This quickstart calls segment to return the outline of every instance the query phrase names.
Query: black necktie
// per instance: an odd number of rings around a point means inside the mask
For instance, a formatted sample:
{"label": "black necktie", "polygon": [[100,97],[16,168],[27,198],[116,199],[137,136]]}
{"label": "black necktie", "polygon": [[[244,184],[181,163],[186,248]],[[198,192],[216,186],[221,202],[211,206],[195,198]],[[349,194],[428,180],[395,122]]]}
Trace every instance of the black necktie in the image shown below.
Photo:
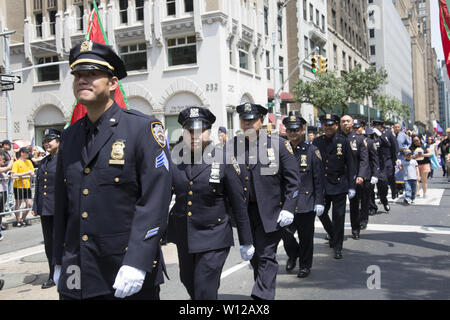
{"label": "black necktie", "polygon": [[88,158],[89,157],[92,150],[92,148],[94,144],[94,140],[97,128],[93,124],[88,122],[87,127],[86,144],[86,149]]}

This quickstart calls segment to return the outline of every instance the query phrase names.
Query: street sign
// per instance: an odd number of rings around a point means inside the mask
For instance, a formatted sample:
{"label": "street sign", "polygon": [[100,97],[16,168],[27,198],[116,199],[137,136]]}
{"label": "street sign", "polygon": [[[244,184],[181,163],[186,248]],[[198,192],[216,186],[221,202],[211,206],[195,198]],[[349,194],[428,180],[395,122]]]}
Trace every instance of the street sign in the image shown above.
{"label": "street sign", "polygon": [[20,76],[8,75],[0,75],[0,83],[3,84],[17,83],[21,83],[21,78]]}
{"label": "street sign", "polygon": [[0,87],[2,92],[5,91],[15,90],[14,89],[14,83],[9,83],[7,84],[1,84],[1,86]]}
{"label": "street sign", "polygon": [[267,108],[272,107],[274,106],[274,103],[266,103],[266,107],[269,107]]}

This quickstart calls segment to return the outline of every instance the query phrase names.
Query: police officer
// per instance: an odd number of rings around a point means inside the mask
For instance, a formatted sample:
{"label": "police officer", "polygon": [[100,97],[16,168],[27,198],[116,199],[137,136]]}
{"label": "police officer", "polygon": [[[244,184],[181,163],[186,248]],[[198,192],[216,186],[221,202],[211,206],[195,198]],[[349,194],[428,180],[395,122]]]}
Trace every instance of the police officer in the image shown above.
{"label": "police officer", "polygon": [[[285,250],[289,258],[286,265],[286,270],[289,271],[295,267],[297,258],[299,258],[299,271],[297,275],[300,278],[307,277],[310,273],[312,265],[313,255],[314,222],[316,214],[320,216],[324,212],[323,197],[323,186],[322,182],[323,174],[323,167],[321,154],[317,147],[313,145],[304,139],[304,127],[307,122],[301,117],[293,111],[282,121],[286,128],[287,136],[293,150],[297,163],[301,183],[299,187],[299,195],[297,205],[298,209],[294,218],[294,222],[283,230],[282,237]],[[298,233],[300,245],[298,244],[294,236],[296,230]]]}
{"label": "police officer", "polygon": [[163,281],[164,264],[159,241],[166,228],[171,194],[170,158],[163,126],[159,120],[136,111],[121,109],[112,98],[118,86],[118,80],[127,76],[123,62],[110,47],[91,41],[86,41],[71,48],[69,62],[74,77],[73,91],[78,102],[86,106],[87,115],[65,130],[62,134],[56,174],[55,240],[54,247],[55,280],[61,299],[113,299],[117,298],[140,299],[159,299],[159,286]]}
{"label": "police officer", "polygon": [[[354,120],[350,115],[343,115],[340,120],[341,132],[348,138],[352,152],[357,174],[356,175],[356,195],[350,201],[350,218],[352,230],[352,238],[356,240],[360,240],[360,212],[361,202],[366,201],[365,197],[367,187],[366,183],[370,178],[369,174],[370,174],[368,150],[365,138],[362,134],[362,124],[359,120]],[[353,130],[355,126],[361,130],[359,133]]]}
{"label": "police officer", "polygon": [[298,167],[294,157],[292,148],[288,141],[283,140],[269,131],[263,132],[262,128],[264,117],[267,113],[267,109],[258,104],[246,103],[236,107],[240,118],[240,125],[244,134],[234,138],[232,143],[227,143],[227,153],[234,152],[233,164],[239,172],[239,176],[244,187],[245,198],[248,203],[248,212],[252,230],[253,242],[255,253],[251,261],[254,272],[255,283],[251,295],[255,299],[274,299],[275,295],[276,277],[278,270],[278,263],[276,259],[277,246],[281,238],[281,228],[292,223],[297,206],[297,198],[299,194],[298,186],[299,182]]}
{"label": "police officer", "polygon": [[369,219],[368,215],[373,215],[373,210],[377,209],[374,198],[374,187],[377,183],[380,175],[380,170],[378,150],[376,137],[375,133],[371,128],[367,128],[364,133],[368,147],[369,158],[370,172],[370,185],[368,185],[368,194],[367,203],[363,202],[361,206],[361,222],[360,229],[362,230],[366,229]]}
{"label": "police officer", "polygon": [[[330,245],[334,250],[334,259],[342,259],[342,248],[344,237],[345,212],[347,193],[350,200],[354,197],[356,193],[355,188],[356,170],[349,141],[345,136],[338,132],[338,128],[340,119],[337,115],[331,114],[325,114],[319,117],[323,127],[324,135],[315,139],[313,143],[319,149],[324,167],[325,211],[319,218],[330,237]],[[331,222],[328,214],[331,204],[333,205]]]}
{"label": "police officer", "polygon": [[56,168],[61,132],[52,128],[44,130],[43,146],[48,155],[41,160],[37,169],[34,200],[32,210],[32,215],[35,216],[39,215],[40,217],[44,240],[45,252],[49,265],[49,279],[42,284],[41,288],[46,289],[54,286],[55,284],[53,280],[54,270],[54,266],[52,263],[53,241],[53,233],[55,201],[55,180]]}
{"label": "police officer", "polygon": [[251,230],[244,197],[244,190],[237,173],[231,164],[227,164],[224,157],[223,148],[214,148],[210,138],[210,129],[216,118],[208,109],[200,107],[191,107],[184,110],[179,114],[178,121],[184,129],[183,139],[184,143],[179,144],[172,151],[173,167],[172,189],[176,197],[176,201],[170,212],[168,235],[168,240],[177,244],[181,281],[186,288],[192,300],[216,300],[219,287],[222,269],[231,247],[234,243],[231,223],[227,208],[228,201],[230,202],[235,219],[241,245],[240,249],[242,258],[249,261],[252,257],[255,249],[252,244]]}

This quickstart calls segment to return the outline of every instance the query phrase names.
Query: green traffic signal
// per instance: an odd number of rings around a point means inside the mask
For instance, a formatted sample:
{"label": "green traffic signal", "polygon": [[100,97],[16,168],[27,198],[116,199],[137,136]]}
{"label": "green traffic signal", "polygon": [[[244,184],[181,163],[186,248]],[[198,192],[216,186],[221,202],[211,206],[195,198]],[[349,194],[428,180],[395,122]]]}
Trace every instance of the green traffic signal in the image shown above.
{"label": "green traffic signal", "polygon": [[311,62],[311,72],[314,74],[316,74],[318,70],[318,56],[314,55],[313,57],[312,55]]}

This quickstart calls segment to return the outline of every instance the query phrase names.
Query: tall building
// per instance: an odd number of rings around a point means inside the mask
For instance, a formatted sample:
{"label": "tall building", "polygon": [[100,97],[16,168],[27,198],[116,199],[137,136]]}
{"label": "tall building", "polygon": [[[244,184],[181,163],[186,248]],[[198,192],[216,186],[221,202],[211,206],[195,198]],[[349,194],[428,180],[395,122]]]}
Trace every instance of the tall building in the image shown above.
{"label": "tall building", "polygon": [[[383,0],[374,0],[370,2],[368,9],[369,15],[369,42],[370,58],[371,64],[378,68],[383,67],[388,73],[387,83],[382,89],[382,93],[396,98],[403,103],[409,106],[411,114],[414,114],[413,74],[412,66],[411,43],[410,36],[403,23],[401,18],[392,2]],[[411,128],[414,124],[414,118],[412,117],[410,125]],[[397,120],[393,116],[392,121]]]}
{"label": "tall building", "polygon": [[439,104],[439,117],[441,126],[445,131],[450,125],[450,80],[448,76],[447,68],[444,60],[438,62],[437,73],[438,90]]}
{"label": "tall building", "polygon": [[[274,75],[279,83],[283,83],[286,76],[287,57],[285,9],[278,17],[278,1],[271,0],[96,0],[109,44],[120,54],[126,65],[128,76],[122,82],[130,107],[155,116],[165,123],[171,144],[179,138],[177,118],[180,110],[190,106],[206,106],[218,117],[213,129],[214,135],[218,126],[225,126],[234,133],[239,127],[239,119],[235,109],[237,105],[247,102],[266,104]],[[23,39],[11,45],[11,69],[16,71],[33,65],[63,61],[63,64],[26,70],[16,73],[22,76],[23,83],[19,85],[11,93],[14,127],[13,138],[35,139],[36,143],[40,143],[42,129],[49,126],[61,127],[69,120],[74,103],[72,88],[72,78],[67,61],[70,48],[84,39],[93,0],[24,0],[23,14]],[[282,66],[274,72],[266,67],[273,67],[272,38],[269,33],[273,30],[277,32],[275,67]],[[20,15],[14,18],[20,20]]]}

